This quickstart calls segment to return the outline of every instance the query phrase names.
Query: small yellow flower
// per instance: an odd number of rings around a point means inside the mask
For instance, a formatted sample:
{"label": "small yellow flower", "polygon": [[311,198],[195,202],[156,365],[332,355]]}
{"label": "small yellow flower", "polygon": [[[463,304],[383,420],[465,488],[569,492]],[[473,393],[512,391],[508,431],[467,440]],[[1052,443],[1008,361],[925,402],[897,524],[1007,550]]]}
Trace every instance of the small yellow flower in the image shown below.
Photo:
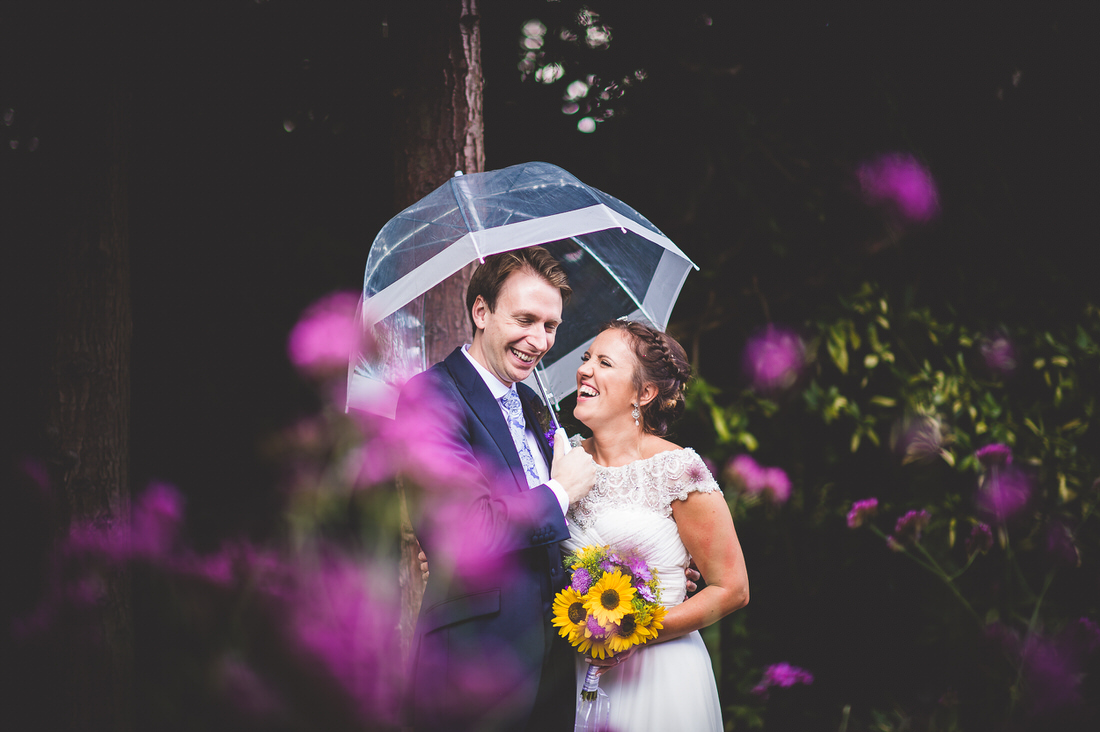
{"label": "small yellow flower", "polygon": [[585,603],[585,608],[602,626],[607,627],[613,623],[617,624],[624,614],[632,610],[632,601],[636,593],[635,589],[631,584],[629,578],[624,576],[619,570],[606,574],[589,590]]}
{"label": "small yellow flower", "polygon": [[609,547],[599,547],[594,545],[590,545],[578,549],[574,552],[575,560],[571,567],[572,569],[576,569],[586,563],[595,555],[609,551]]}
{"label": "small yellow flower", "polygon": [[588,613],[584,606],[584,597],[568,586],[559,593],[554,600],[552,625],[559,627],[559,634],[570,641],[573,645],[577,645],[580,638],[583,638]]}
{"label": "small yellow flower", "polygon": [[645,613],[637,613],[635,619],[638,634],[646,637],[643,642],[647,641],[651,638],[656,638],[659,630],[663,628],[662,621],[668,611],[662,606],[657,606]]}

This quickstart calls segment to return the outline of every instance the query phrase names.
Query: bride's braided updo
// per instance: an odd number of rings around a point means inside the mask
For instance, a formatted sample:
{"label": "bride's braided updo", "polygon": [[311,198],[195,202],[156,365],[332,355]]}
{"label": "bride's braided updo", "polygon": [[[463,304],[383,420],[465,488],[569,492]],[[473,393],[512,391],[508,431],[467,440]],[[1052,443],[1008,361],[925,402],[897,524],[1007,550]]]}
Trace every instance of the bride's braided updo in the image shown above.
{"label": "bride's braided updo", "polygon": [[665,436],[671,423],[680,417],[684,410],[684,388],[691,375],[691,370],[685,351],[675,339],[641,322],[626,320],[616,320],[605,324],[604,330],[612,329],[624,332],[627,336],[638,363],[633,375],[635,389],[638,394],[646,384],[652,384],[657,390],[657,396],[641,408],[641,426],[646,433]]}

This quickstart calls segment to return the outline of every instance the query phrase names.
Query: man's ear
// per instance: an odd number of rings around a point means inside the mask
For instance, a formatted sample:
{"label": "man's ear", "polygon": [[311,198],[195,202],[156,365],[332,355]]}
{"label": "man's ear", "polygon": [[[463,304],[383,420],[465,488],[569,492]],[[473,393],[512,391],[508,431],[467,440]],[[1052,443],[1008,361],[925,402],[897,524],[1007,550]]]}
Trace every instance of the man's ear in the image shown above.
{"label": "man's ear", "polygon": [[482,295],[478,295],[471,309],[472,319],[476,330],[485,330],[488,315],[491,311]]}
{"label": "man's ear", "polygon": [[641,390],[639,396],[639,403],[642,407],[647,404],[655,398],[658,394],[657,388],[652,384],[645,384]]}

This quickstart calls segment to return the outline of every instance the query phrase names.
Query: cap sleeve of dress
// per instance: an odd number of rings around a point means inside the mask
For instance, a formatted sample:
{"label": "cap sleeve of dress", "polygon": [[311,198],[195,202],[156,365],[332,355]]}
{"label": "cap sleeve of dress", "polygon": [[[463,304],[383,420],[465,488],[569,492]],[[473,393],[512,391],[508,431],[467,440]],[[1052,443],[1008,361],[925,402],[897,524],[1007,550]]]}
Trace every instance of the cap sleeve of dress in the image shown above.
{"label": "cap sleeve of dress", "polygon": [[669,457],[666,463],[666,481],[668,502],[687,499],[688,495],[693,492],[709,493],[714,492],[722,493],[709,468],[700,456],[691,447],[667,453]]}

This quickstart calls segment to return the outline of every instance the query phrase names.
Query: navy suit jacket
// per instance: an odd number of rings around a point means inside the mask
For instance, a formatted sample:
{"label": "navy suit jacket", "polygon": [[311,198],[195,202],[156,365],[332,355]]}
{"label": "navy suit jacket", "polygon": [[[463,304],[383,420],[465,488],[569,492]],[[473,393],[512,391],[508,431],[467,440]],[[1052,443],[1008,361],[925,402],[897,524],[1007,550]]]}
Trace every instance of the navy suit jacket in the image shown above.
{"label": "navy suit jacket", "polygon": [[[531,713],[546,704],[548,683],[565,691],[550,706],[564,705],[571,730],[573,703],[572,653],[546,670],[548,657],[563,646],[550,623],[553,597],[567,582],[557,543],[570,536],[558,500],[546,484],[530,488],[500,406],[460,348],[410,382],[398,403],[397,420],[417,418],[416,433],[446,465],[454,467],[455,479],[444,485],[419,486],[411,493],[410,512],[416,534],[429,559],[431,568],[411,650],[409,709],[416,729],[513,729],[544,728]],[[427,384],[433,390],[428,417],[409,406],[410,386],[421,394]],[[534,392],[523,384],[517,384],[528,425],[537,426]],[[552,456],[548,445],[539,440],[548,464]]]}

